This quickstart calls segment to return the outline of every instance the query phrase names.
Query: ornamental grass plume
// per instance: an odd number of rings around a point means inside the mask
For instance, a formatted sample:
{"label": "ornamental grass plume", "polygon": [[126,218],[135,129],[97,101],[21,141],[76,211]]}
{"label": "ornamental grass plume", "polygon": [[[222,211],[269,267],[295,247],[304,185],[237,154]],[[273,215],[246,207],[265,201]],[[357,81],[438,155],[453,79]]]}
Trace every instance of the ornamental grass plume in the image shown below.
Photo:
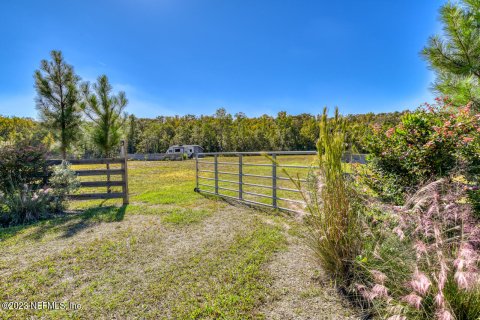
{"label": "ornamental grass plume", "polygon": [[410,294],[403,297],[402,300],[406,302],[417,309],[420,309],[422,300],[422,297],[421,297],[415,293],[410,293]]}
{"label": "ornamental grass plume", "polygon": [[[345,123],[339,114],[338,109],[335,110],[335,117],[327,119],[327,111],[325,107],[320,123],[320,135],[317,143],[318,159],[318,170],[310,172],[307,182],[303,184],[299,178],[292,177],[286,170],[282,170],[292,181],[300,192],[306,205],[305,210],[309,213],[305,218],[309,229],[308,242],[319,262],[326,272],[340,285],[349,285],[353,277],[353,267],[355,259],[360,253],[362,244],[361,235],[361,225],[359,217],[360,206],[356,200],[357,196],[351,182],[345,172],[345,166],[342,159],[346,146],[346,134]],[[378,294],[384,294],[380,288]]]}
{"label": "ornamental grass plume", "polygon": [[369,233],[365,247],[365,261],[359,261],[358,266],[360,275],[353,286],[373,315],[379,315],[389,319],[414,319],[459,320],[480,319],[480,222],[474,215],[472,206],[465,202],[468,190],[460,181],[447,177],[427,184],[407,199],[405,206],[389,206],[373,201],[367,222]]}
{"label": "ornamental grass plume", "polygon": [[371,273],[373,277],[375,282],[378,284],[384,284],[387,277],[383,272],[376,270],[371,270],[370,273]]}
{"label": "ornamental grass plume", "polygon": [[448,310],[444,309],[440,309],[436,314],[436,319],[441,320],[454,320],[454,318],[452,314]]}
{"label": "ornamental grass plume", "polygon": [[[471,306],[467,305],[460,306],[455,304],[453,298],[471,292],[479,298],[477,291],[480,285],[480,276],[479,272],[480,256],[478,252],[480,245],[480,235],[478,222],[474,219],[471,206],[461,202],[466,197],[464,185],[451,178],[445,178],[429,183],[409,198],[404,207],[398,213],[404,233],[410,236],[416,255],[416,261],[411,279],[405,286],[412,291],[400,299],[418,310],[426,300],[433,301],[434,317],[439,320],[456,319],[456,314]],[[473,303],[472,308],[480,309],[478,301]]]}
{"label": "ornamental grass plume", "polygon": [[479,255],[474,249],[471,243],[464,242],[466,243],[462,243],[457,256],[453,263],[455,268],[455,273],[454,278],[461,289],[470,289],[475,286],[479,285],[480,275],[479,277],[478,263],[480,260]]}
{"label": "ornamental grass plume", "polygon": [[432,284],[428,277],[423,273],[416,269],[412,279],[410,283],[410,285],[414,291],[415,291],[422,296],[424,296],[427,294],[428,290]]}

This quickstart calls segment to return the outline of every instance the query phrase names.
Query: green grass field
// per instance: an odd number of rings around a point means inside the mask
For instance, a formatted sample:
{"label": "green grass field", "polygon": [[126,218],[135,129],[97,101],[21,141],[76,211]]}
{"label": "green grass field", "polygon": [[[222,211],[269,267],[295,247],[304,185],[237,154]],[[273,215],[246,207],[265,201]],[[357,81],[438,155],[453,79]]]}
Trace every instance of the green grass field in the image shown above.
{"label": "green grass field", "polygon": [[[122,206],[120,200],[75,202],[71,204],[72,213],[30,225],[0,229],[0,302],[52,302],[73,303],[80,306],[77,310],[0,310],[0,318],[4,319],[29,317],[53,319],[145,318],[152,319],[255,319],[270,318],[281,319],[285,316],[316,313],[318,306],[343,318],[352,316],[350,309],[341,305],[339,298],[313,280],[318,272],[316,265],[306,261],[297,261],[296,252],[306,252],[301,237],[302,226],[291,217],[277,212],[257,211],[241,205],[233,206],[221,200],[195,193],[195,161],[177,162],[129,162],[130,205]],[[286,281],[300,277],[285,294],[288,286],[281,283],[285,273]],[[291,268],[280,263],[285,255],[291,255],[284,264],[293,264]],[[301,159],[292,157],[288,163],[297,163]],[[292,275],[292,269],[301,267],[301,271]],[[261,162],[267,159],[257,157],[251,161]],[[302,159],[308,163],[313,159]]]}

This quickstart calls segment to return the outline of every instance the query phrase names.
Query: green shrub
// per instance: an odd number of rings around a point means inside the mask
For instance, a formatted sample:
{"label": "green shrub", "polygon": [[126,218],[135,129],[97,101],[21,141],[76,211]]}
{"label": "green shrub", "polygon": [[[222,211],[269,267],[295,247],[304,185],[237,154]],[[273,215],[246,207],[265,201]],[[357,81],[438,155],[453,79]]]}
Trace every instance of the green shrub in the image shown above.
{"label": "green shrub", "polygon": [[30,140],[24,140],[16,142],[0,145],[0,191],[4,193],[12,192],[22,190],[26,184],[32,188],[40,186],[44,181],[44,169],[46,168],[47,150],[46,146],[39,142]]}
{"label": "green shrub", "polygon": [[49,184],[46,178],[47,162],[47,148],[39,142],[23,140],[12,144],[5,144],[0,147],[0,226],[6,226],[27,223],[47,217],[53,213],[64,210],[66,206],[66,195],[76,190],[79,186],[78,179],[67,163],[52,167],[53,172]]}
{"label": "green shrub", "polygon": [[20,140],[13,142],[0,144],[0,225],[3,226],[28,222],[44,216],[47,211],[47,200],[50,196],[48,191],[41,189],[44,182],[44,171],[46,167],[47,148],[40,142],[33,140]]}
{"label": "green shrub", "polygon": [[480,190],[476,187],[468,190],[467,191],[467,195],[469,203],[472,205],[474,212],[475,216],[478,218],[480,218]]}
{"label": "green shrub", "polygon": [[480,171],[480,139],[479,135],[480,121],[478,116],[471,113],[469,104],[462,108],[454,109],[443,100],[439,100],[439,106],[428,105],[413,112],[403,116],[400,123],[384,132],[377,131],[370,137],[368,149],[371,155],[370,167],[372,175],[365,181],[386,200],[401,203],[405,195],[415,192],[417,186],[436,179],[447,176],[453,171],[457,170],[464,174],[469,180],[477,182]]}

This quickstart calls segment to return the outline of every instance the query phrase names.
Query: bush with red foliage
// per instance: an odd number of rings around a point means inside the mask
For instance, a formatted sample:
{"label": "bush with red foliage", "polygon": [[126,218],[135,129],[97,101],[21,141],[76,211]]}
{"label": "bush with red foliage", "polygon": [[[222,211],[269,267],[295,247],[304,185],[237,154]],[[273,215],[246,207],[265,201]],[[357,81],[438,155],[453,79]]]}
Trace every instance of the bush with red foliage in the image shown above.
{"label": "bush with red foliage", "polygon": [[19,142],[0,146],[0,192],[6,193],[23,188],[24,184],[35,186],[41,185],[43,181],[43,173],[46,163],[48,150],[46,146],[37,141],[24,140]]}
{"label": "bush with red foliage", "polygon": [[447,99],[438,99],[435,105],[426,104],[412,113],[405,114],[398,125],[383,132],[380,128],[374,128],[374,133],[369,140],[369,150],[372,159],[370,163],[373,175],[367,181],[371,187],[386,199],[401,204],[407,194],[414,193],[418,186],[427,182],[450,175],[453,171],[457,171],[474,183],[478,182],[480,174],[480,115],[471,112],[471,104],[458,108],[451,105]]}
{"label": "bush with red foliage", "polygon": [[46,207],[50,200],[48,192],[44,192],[43,188],[48,148],[39,141],[23,140],[12,143],[6,143],[0,146],[0,226],[5,226],[22,223],[38,219],[41,216],[47,212]]}

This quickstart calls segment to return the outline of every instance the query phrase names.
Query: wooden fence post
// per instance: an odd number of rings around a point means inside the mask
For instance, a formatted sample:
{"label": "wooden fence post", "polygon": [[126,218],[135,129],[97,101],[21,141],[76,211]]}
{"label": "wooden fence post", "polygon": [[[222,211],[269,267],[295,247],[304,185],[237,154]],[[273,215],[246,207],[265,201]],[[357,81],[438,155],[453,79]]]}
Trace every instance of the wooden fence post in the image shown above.
{"label": "wooden fence post", "polygon": [[43,185],[47,185],[49,176],[48,168],[48,164],[46,163],[45,162],[42,168],[42,175],[43,175],[42,179]]}
{"label": "wooden fence post", "polygon": [[129,198],[128,177],[128,168],[127,147],[127,142],[124,140],[122,140],[121,145],[121,155],[123,158],[122,166],[123,172],[122,176],[123,182],[122,186],[123,198],[123,205],[125,205],[129,204]]}
{"label": "wooden fence post", "polygon": [[111,188],[110,184],[111,180],[110,171],[110,164],[107,159],[106,163],[107,175],[106,174],[107,178],[107,193],[111,193]]}

